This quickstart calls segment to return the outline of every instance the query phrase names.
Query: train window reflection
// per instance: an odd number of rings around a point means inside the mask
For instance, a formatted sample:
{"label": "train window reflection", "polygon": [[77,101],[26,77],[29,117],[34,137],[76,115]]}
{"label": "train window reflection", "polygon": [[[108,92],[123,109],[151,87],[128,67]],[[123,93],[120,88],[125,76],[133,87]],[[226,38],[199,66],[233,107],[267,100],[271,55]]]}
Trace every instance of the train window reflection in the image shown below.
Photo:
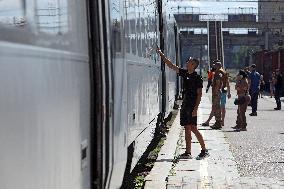
{"label": "train window reflection", "polygon": [[136,40],[135,35],[132,39],[131,37],[131,46],[132,54],[136,55]]}
{"label": "train window reflection", "polygon": [[125,48],[127,53],[130,53],[130,38],[126,36],[125,41]]}
{"label": "train window reflection", "polygon": [[35,16],[37,21],[37,27],[40,32],[42,32],[52,34],[59,34],[57,35],[63,34],[68,32],[68,7],[67,0],[37,0],[35,12]]}
{"label": "train window reflection", "polygon": [[26,25],[25,10],[25,5],[24,0],[0,0],[0,24],[2,25],[9,26],[13,26],[22,27]]}
{"label": "train window reflection", "polygon": [[121,26],[121,2],[118,0],[112,0],[111,3],[111,10],[112,28],[112,44],[114,52],[121,52],[122,50],[122,44],[121,37],[122,39]]}

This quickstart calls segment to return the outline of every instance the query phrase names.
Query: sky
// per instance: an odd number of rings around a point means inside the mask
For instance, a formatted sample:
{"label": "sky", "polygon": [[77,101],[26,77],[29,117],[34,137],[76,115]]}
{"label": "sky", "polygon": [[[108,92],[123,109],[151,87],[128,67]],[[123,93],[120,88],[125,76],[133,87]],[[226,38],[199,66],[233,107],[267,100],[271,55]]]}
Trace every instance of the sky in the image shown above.
{"label": "sky", "polygon": [[[171,1],[169,0],[168,3],[169,7],[186,6],[199,7],[200,9],[200,13],[219,14],[224,13],[228,13],[228,7],[230,11],[230,13],[234,13],[235,12],[235,8],[240,8],[238,7],[244,8],[248,8],[245,10],[249,11],[253,11],[255,14],[257,11],[257,6],[258,6],[256,2],[221,2],[199,1],[181,0]],[[246,9],[239,9],[237,11],[243,11]],[[193,10],[197,10],[199,9],[195,9]]]}
{"label": "sky", "polygon": [[[194,13],[199,14],[199,13],[204,14],[229,14],[227,13],[234,14],[246,13],[249,14],[253,13],[257,14],[258,3],[254,2],[214,2],[209,0],[205,1],[200,0],[202,1],[184,0],[178,0],[174,1],[168,0],[168,7],[186,6],[187,7],[196,7],[193,9],[189,8],[187,9],[187,13],[191,13],[192,9]],[[247,33],[247,29],[226,29],[229,31],[235,33]],[[199,33],[202,31],[198,29],[194,29],[194,30],[195,32]],[[184,8],[180,8],[180,13],[184,12]],[[222,21],[224,17],[221,16],[216,18],[220,18]],[[171,9],[176,11],[178,9]]]}

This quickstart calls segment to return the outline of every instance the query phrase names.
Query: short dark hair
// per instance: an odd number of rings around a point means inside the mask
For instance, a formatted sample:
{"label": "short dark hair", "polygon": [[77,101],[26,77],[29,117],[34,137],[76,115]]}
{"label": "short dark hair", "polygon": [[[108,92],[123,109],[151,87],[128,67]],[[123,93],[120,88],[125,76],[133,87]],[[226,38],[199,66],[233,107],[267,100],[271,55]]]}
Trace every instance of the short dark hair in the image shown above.
{"label": "short dark hair", "polygon": [[256,65],[254,64],[251,65],[252,68],[256,68]]}
{"label": "short dark hair", "polygon": [[245,79],[247,76],[247,75],[245,71],[243,70],[239,70],[239,74],[237,75],[240,75],[244,77]]}
{"label": "short dark hair", "polygon": [[187,62],[191,60],[192,61],[194,62],[196,66],[195,69],[199,66],[199,60],[195,58],[191,57],[190,56],[187,60]]}

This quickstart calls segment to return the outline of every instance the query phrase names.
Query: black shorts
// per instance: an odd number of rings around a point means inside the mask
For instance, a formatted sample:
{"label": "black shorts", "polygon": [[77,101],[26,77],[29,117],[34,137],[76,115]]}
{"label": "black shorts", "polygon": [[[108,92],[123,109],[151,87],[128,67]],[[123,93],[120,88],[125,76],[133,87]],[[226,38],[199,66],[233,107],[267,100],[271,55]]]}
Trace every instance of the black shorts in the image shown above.
{"label": "black shorts", "polygon": [[181,108],[180,119],[180,125],[183,126],[192,125],[197,126],[197,116],[192,116],[192,114],[194,107],[193,105],[185,104],[183,104]]}

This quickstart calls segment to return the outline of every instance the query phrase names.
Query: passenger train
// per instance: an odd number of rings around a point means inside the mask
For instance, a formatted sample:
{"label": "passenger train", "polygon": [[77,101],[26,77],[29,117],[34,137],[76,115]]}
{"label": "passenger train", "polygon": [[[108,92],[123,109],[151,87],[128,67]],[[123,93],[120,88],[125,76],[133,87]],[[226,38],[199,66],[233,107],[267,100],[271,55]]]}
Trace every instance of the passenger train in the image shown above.
{"label": "passenger train", "polygon": [[0,0],[0,151],[0,189],[74,189],[117,188],[121,186],[128,158],[131,162],[131,171],[152,139],[154,130],[173,108],[175,97],[179,95],[180,83],[175,73],[168,70],[156,54],[155,49],[158,44],[170,59],[179,64],[179,43],[178,32],[173,19],[167,12],[165,1],[157,0],[88,0],[84,1],[70,0]]}

